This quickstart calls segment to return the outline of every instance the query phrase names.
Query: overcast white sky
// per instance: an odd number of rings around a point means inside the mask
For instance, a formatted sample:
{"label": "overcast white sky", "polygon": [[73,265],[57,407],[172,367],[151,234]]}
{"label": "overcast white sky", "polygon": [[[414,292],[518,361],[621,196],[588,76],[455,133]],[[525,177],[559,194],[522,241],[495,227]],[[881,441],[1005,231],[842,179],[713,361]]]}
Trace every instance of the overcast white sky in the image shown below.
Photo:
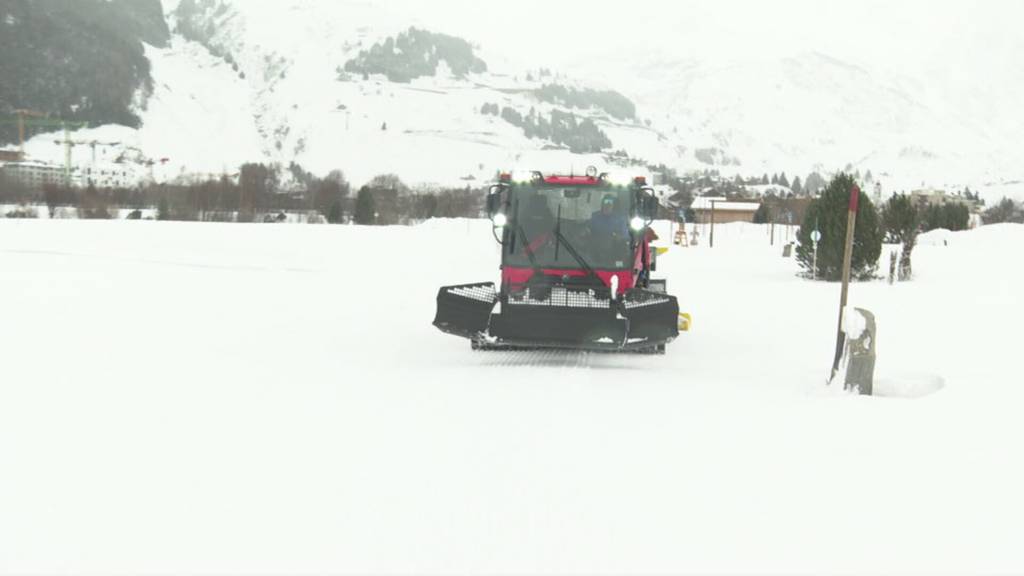
{"label": "overcast white sky", "polygon": [[753,53],[770,57],[814,50],[856,63],[907,71],[954,60],[980,66],[1006,65],[1024,50],[1024,0],[931,1],[927,0],[571,0],[377,0],[397,12],[413,15],[434,28],[460,34],[524,62],[558,65],[578,60],[580,56],[617,52],[646,54],[656,50],[681,57],[735,56],[748,57]]}

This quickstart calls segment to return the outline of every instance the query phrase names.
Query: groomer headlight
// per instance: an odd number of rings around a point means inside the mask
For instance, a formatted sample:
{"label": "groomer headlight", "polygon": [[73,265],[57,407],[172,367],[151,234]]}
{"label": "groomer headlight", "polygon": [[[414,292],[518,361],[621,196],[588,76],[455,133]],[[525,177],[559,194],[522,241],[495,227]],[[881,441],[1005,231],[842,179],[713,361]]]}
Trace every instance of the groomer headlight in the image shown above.
{"label": "groomer headlight", "polygon": [[505,214],[500,212],[495,214],[492,221],[495,227],[500,227],[498,228],[504,227],[507,223],[507,218]]}
{"label": "groomer headlight", "polygon": [[628,186],[633,183],[633,178],[627,174],[617,173],[603,174],[602,180],[605,182],[614,186]]}
{"label": "groomer headlight", "polygon": [[637,232],[641,231],[646,227],[646,223],[642,217],[636,216],[630,221],[630,225],[633,230]]}
{"label": "groomer headlight", "polygon": [[517,170],[512,172],[511,176],[511,180],[515,183],[520,184],[527,184],[534,180],[534,173],[529,171]]}

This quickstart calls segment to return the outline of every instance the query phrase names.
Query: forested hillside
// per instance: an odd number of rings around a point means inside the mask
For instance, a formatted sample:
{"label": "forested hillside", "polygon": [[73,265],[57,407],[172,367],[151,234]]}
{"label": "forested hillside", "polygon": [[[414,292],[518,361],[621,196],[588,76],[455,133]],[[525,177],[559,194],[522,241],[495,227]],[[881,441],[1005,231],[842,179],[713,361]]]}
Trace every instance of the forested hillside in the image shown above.
{"label": "forested hillside", "polygon": [[357,57],[346,63],[345,72],[364,74],[383,74],[393,82],[407,82],[420,77],[434,75],[438,65],[444,61],[456,77],[464,77],[468,74],[487,72],[487,65],[483,60],[477,57],[471,44],[460,38],[415,28],[411,28],[395,37],[386,39],[359,53]]}
{"label": "forested hillside", "polygon": [[[110,123],[137,126],[140,121],[133,106],[141,105],[152,87],[149,65],[142,42],[164,47],[170,38],[159,0],[4,0],[0,5],[0,79],[0,115],[8,115],[18,109],[34,110],[58,118],[97,125]],[[0,125],[0,142],[11,142],[18,136],[13,125]]]}

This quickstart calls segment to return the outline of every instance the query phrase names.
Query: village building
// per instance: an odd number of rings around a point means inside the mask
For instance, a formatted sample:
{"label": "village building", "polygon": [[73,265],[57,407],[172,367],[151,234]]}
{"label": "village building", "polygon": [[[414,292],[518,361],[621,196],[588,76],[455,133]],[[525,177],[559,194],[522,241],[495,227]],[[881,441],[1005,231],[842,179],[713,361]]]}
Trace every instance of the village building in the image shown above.
{"label": "village building", "polygon": [[[14,181],[33,188],[39,188],[45,185],[64,185],[66,178],[64,166],[35,161],[22,161],[4,163],[1,169],[6,177]],[[75,186],[81,184],[73,172],[71,178],[71,185]]]}
{"label": "village building", "polygon": [[125,167],[117,164],[107,165],[100,164],[87,167],[82,170],[82,175],[85,185],[92,185],[97,188],[129,188],[136,184],[137,179],[133,173]]}
{"label": "village building", "polygon": [[82,168],[73,165],[67,178],[64,165],[29,160],[31,161],[0,162],[0,171],[11,180],[32,188],[40,188],[47,185],[62,185],[66,183],[73,187],[86,187],[91,185],[97,188],[129,188],[135,185],[138,179],[135,173],[127,167],[119,164],[100,164]]}
{"label": "village building", "polygon": [[729,201],[724,197],[697,197],[691,206],[698,223],[710,223],[714,213],[714,222],[719,224],[735,222],[747,222],[751,224],[754,220],[754,216],[760,206],[760,202],[747,202]]}
{"label": "village building", "polygon": [[958,204],[966,206],[973,212],[981,208],[980,203],[972,199],[963,196],[959,194],[948,194],[945,190],[933,189],[920,189],[912,191],[910,195],[913,202],[917,207],[924,208],[930,206],[943,206],[949,204]]}

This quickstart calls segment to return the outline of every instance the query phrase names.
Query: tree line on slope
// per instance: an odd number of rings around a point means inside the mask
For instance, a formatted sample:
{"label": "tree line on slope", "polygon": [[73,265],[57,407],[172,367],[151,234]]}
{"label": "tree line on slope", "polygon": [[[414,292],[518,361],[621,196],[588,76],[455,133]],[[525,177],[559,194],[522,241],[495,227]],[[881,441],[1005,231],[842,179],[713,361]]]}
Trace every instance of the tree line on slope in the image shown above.
{"label": "tree line on slope", "polygon": [[521,129],[526,137],[550,141],[554,144],[567,147],[572,153],[599,153],[612,147],[612,142],[604,132],[589,118],[578,118],[575,114],[557,109],[552,109],[548,118],[533,108],[525,115],[510,107],[501,108],[495,103],[485,103],[481,109],[481,114],[497,116]]}
{"label": "tree line on slope", "polygon": [[385,75],[390,81],[407,83],[417,78],[434,75],[440,62],[444,61],[455,76],[464,77],[469,74],[486,72],[487,64],[476,55],[472,45],[464,39],[411,27],[406,31],[377,43],[347,62],[344,67],[345,72],[365,75],[376,74]]}
{"label": "tree line on slope", "polygon": [[636,106],[630,99],[618,92],[610,90],[596,90],[588,88],[579,88],[551,83],[553,84],[545,84],[540,88],[533,91],[533,95],[541,101],[562,106],[580,109],[595,109],[604,111],[612,117],[619,120],[634,120],[636,116]]}

